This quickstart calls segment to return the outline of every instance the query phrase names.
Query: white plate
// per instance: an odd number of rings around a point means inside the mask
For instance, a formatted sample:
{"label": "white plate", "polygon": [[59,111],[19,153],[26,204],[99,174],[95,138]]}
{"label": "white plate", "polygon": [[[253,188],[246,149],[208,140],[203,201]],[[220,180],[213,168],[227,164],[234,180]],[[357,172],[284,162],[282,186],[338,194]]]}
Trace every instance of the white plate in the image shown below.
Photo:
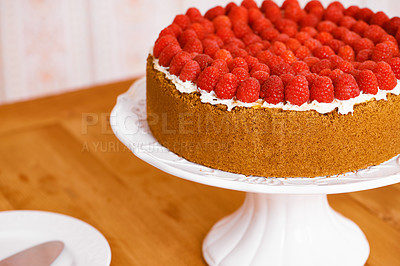
{"label": "white plate", "polygon": [[0,213],[0,260],[27,248],[47,241],[56,240],[64,241],[65,247],[61,254],[51,266],[105,266],[110,265],[111,257],[111,252],[109,244],[103,235],[96,229],[90,225],[82,221],[72,217],[55,213],[39,211],[5,211]]}
{"label": "white plate", "polygon": [[144,78],[139,80],[125,93],[119,96],[116,105],[111,113],[110,120],[111,127],[118,139],[130,149],[136,156],[159,169],[176,176],[199,183],[224,188],[249,192],[283,194],[324,194],[343,193],[370,189],[390,185],[400,182],[400,155],[396,156],[390,160],[378,166],[371,167],[352,173],[329,177],[301,178],[271,178],[252,176],[247,176],[221,171],[190,162],[178,156],[159,144],[152,135],[147,123],[146,104],[146,80]]}

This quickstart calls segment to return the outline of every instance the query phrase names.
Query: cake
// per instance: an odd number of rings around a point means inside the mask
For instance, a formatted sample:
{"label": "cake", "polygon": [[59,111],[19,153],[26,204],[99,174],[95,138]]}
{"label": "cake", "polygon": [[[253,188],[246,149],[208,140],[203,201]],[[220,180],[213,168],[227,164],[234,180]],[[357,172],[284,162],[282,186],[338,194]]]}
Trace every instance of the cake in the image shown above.
{"label": "cake", "polygon": [[302,9],[296,0],[286,0],[281,7],[269,0],[262,2],[260,7],[252,0],[245,0],[239,5],[232,2],[225,7],[219,6],[210,9],[203,15],[195,8],[189,8],[185,14],[177,15],[172,23],[161,31],[147,60],[146,80],[147,121],[153,135],[159,143],[178,155],[192,162],[220,170],[251,176],[278,177],[309,177],[337,175],[362,169],[385,162],[400,153],[400,85],[400,54],[397,40],[400,40],[400,17],[389,18],[384,12],[373,13],[370,9],[353,6],[346,8],[339,2],[334,2],[325,8],[319,1],[310,1]]}

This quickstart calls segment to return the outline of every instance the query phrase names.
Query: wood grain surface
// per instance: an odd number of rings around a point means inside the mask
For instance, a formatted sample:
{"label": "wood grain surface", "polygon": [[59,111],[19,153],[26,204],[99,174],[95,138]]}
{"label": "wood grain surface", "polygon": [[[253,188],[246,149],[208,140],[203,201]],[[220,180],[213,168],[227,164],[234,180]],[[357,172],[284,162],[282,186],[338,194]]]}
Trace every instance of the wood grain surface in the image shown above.
{"label": "wood grain surface", "polygon": [[[0,106],[0,210],[43,210],[61,213],[78,218],[92,225],[102,232],[109,242],[112,250],[112,265],[205,265],[201,251],[202,240],[214,223],[239,207],[244,200],[244,193],[215,188],[183,180],[160,171],[137,158],[115,138],[109,124],[109,114],[116,101],[116,97],[128,89],[133,80],[99,86],[61,95],[8,105]],[[328,196],[332,207],[358,224],[367,236],[371,247],[371,252],[367,265],[400,265],[400,185],[393,185],[388,187],[362,192]]]}

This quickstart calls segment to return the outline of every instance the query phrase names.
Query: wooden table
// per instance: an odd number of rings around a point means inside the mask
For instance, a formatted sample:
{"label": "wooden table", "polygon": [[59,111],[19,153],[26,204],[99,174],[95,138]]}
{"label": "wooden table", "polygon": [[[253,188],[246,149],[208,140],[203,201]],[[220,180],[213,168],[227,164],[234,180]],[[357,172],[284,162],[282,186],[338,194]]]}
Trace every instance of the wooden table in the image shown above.
{"label": "wooden table", "polygon": [[[128,89],[133,80],[95,87],[70,93],[14,104],[0,106],[0,210],[43,210],[61,213],[76,217],[91,224],[103,233],[110,243],[112,251],[112,265],[204,265],[201,248],[203,238],[216,221],[237,209],[244,199],[244,193],[215,188],[183,180],[160,171],[137,158],[119,142],[113,134],[109,125],[109,114],[116,101],[116,97]],[[370,243],[371,253],[367,265],[400,265],[400,184],[363,192],[328,196],[331,206],[357,223],[365,233]]]}

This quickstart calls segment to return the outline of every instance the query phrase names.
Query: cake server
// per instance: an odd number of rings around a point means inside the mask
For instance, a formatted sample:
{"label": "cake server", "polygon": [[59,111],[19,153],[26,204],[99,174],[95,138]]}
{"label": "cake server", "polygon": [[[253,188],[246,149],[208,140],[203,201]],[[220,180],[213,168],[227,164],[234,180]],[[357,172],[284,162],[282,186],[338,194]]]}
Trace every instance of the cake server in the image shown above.
{"label": "cake server", "polygon": [[60,241],[50,241],[32,247],[24,250],[4,259],[0,261],[0,266],[28,266],[26,265],[35,266],[50,266],[63,250],[64,248],[64,243]]}

